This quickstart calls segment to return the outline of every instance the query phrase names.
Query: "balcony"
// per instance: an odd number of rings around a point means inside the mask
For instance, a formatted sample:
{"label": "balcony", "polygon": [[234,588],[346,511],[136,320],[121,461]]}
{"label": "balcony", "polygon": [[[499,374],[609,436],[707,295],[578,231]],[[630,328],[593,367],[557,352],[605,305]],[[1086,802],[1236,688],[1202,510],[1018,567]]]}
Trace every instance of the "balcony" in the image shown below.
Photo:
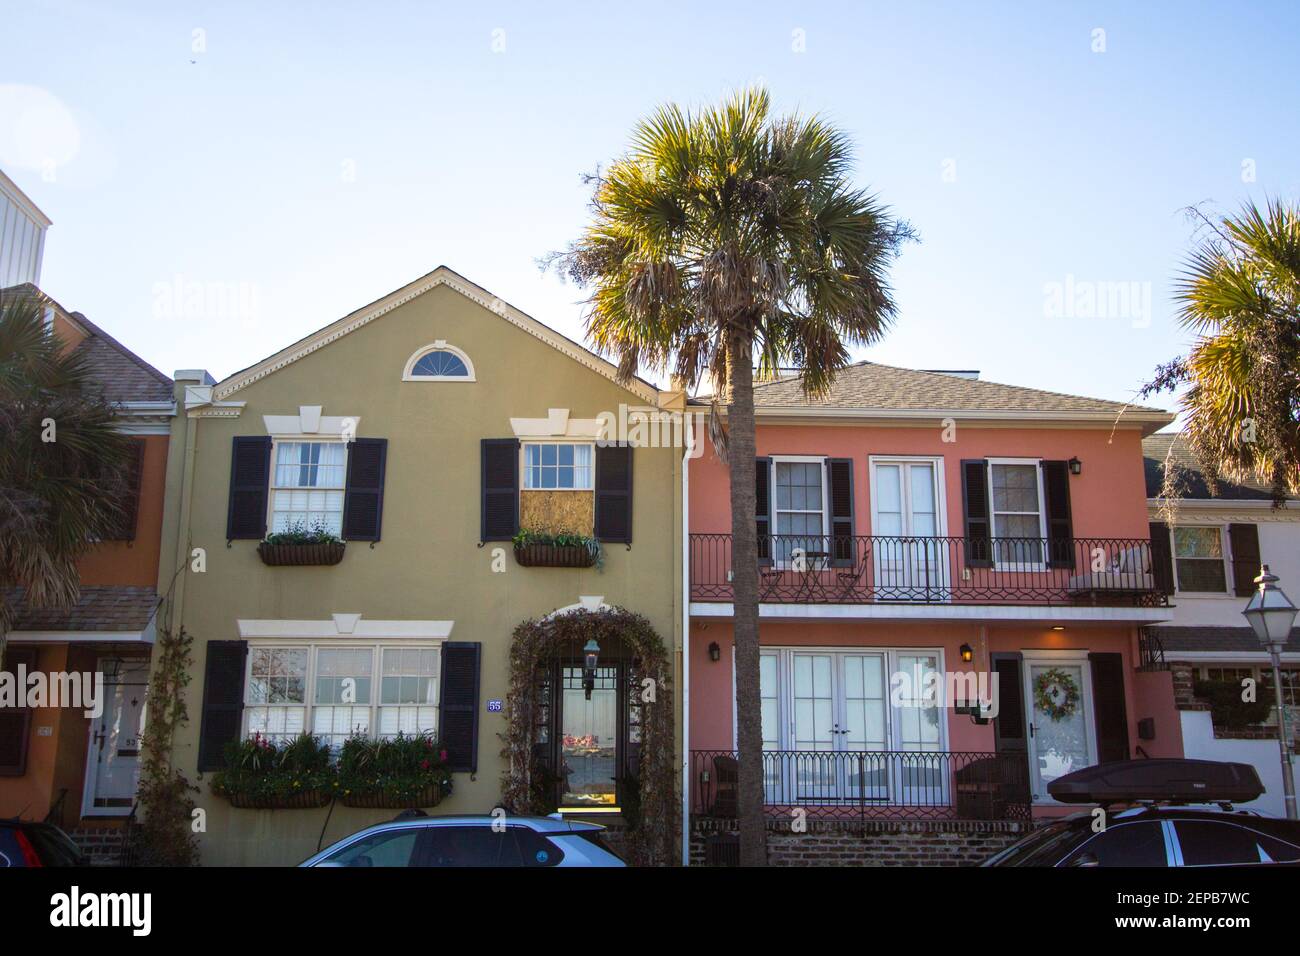
{"label": "balcony", "polygon": [[[793,810],[804,809],[809,817],[834,820],[909,819],[1028,820],[1031,815],[1027,757],[1023,754],[930,751],[763,751],[765,816],[789,822]],[[693,817],[728,820],[736,816],[739,765],[736,753],[729,751],[691,751]]]}
{"label": "balcony", "polygon": [[[1152,608],[1166,606],[1167,598],[1153,570],[1149,540],[1132,538],[993,538],[772,535],[759,537],[759,594],[761,603],[794,604],[909,604],[1087,606]],[[698,602],[729,602],[733,600],[732,546],[730,534],[690,534],[690,598]]]}

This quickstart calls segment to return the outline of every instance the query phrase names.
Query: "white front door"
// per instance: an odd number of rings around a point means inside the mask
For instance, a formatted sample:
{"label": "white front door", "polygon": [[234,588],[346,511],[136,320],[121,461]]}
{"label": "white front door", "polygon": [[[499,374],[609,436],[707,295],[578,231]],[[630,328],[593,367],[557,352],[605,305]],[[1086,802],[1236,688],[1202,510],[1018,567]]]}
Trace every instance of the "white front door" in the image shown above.
{"label": "white front door", "polygon": [[1034,658],[1026,654],[1024,660],[1025,693],[1028,701],[1030,784],[1034,802],[1055,803],[1046,788],[1053,779],[1097,763],[1089,669],[1086,658]]}
{"label": "white front door", "polygon": [[140,738],[145,723],[145,704],[149,664],[147,659],[101,660],[97,666],[104,674],[103,711],[100,717],[91,721],[82,816],[128,815],[134,803],[139,778]]}
{"label": "white front door", "polygon": [[873,539],[872,544],[876,596],[886,599],[939,601],[947,599],[949,556],[943,542],[936,540],[942,535],[943,515],[939,463],[933,460],[881,459],[872,458]]}

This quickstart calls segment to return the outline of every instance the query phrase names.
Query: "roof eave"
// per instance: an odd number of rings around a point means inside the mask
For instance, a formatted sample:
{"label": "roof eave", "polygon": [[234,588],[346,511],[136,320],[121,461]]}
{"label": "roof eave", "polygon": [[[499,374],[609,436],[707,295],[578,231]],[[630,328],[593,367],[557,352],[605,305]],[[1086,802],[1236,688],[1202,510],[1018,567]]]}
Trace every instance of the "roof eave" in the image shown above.
{"label": "roof eave", "polygon": [[657,403],[659,391],[645,380],[637,378],[629,382],[619,382],[617,366],[566,337],[467,279],[444,264],[377,300],[352,312],[253,365],[237,372],[217,383],[212,395],[219,400],[288,365],[440,285],[445,285],[527,332],[583,365],[604,376],[650,404]]}
{"label": "roof eave", "polygon": [[1092,427],[1108,425],[1123,429],[1140,428],[1144,438],[1175,420],[1172,414],[1151,409],[1129,410],[1120,414],[1115,410],[1019,410],[1001,409],[985,410],[940,408],[902,409],[844,408],[803,405],[787,406],[759,406],[755,408],[755,417],[793,421],[804,420],[820,420],[841,423],[877,423],[931,421],[951,418],[964,424],[986,423],[1006,426],[1023,422],[1066,425],[1074,427]]}

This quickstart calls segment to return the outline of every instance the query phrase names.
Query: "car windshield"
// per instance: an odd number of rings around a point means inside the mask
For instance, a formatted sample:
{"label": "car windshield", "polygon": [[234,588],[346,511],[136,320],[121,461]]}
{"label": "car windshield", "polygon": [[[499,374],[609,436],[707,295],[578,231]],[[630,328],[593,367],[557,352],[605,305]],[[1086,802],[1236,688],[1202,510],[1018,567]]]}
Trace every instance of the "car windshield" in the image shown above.
{"label": "car windshield", "polygon": [[984,865],[989,866],[1051,866],[1058,862],[1078,838],[1080,830],[1069,823],[1064,822],[1051,824],[1007,848],[988,860]]}

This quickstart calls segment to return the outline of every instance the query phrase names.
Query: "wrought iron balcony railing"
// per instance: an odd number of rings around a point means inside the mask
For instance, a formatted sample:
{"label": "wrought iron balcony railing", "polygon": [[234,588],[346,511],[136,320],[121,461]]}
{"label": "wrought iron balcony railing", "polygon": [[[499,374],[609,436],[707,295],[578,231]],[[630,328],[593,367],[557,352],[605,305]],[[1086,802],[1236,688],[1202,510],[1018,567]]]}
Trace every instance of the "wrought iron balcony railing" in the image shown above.
{"label": "wrought iron balcony railing", "polygon": [[[810,817],[844,820],[883,818],[1026,820],[1031,816],[1028,765],[1024,754],[930,751],[764,751],[763,760],[765,815],[789,821],[793,809],[804,808]],[[740,761],[733,751],[691,751],[693,816],[726,819],[736,816]]]}
{"label": "wrought iron balcony railing", "polygon": [[[1152,563],[1149,540],[1136,538],[966,538],[962,537],[771,535],[759,536],[759,601],[775,603],[915,603],[1137,606],[1163,606],[1166,602],[1165,590]],[[730,534],[690,534],[691,599],[695,601],[732,601],[733,595],[732,543]]]}

